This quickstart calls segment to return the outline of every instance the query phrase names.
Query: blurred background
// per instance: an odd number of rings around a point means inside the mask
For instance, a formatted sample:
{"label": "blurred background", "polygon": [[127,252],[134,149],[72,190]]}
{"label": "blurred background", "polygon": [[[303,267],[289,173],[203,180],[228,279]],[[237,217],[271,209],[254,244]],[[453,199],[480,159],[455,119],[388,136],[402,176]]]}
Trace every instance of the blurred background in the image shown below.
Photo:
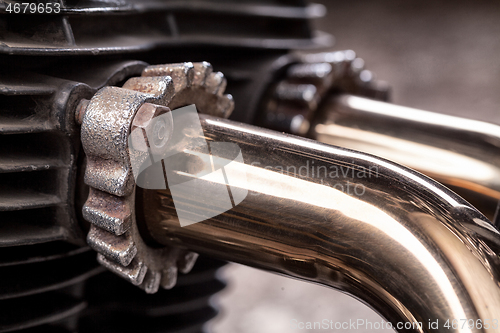
{"label": "blurred background", "polygon": [[[315,22],[317,29],[329,32],[336,37],[335,50],[352,49],[365,61],[367,68],[375,73],[379,79],[389,82],[392,87],[392,103],[500,124],[500,1],[430,0],[409,1],[379,0],[336,1],[319,1],[327,7],[327,13],[324,18]],[[221,293],[218,301],[223,311],[213,323],[213,332],[218,333],[273,333],[296,332],[330,332],[330,330],[300,330],[292,328],[291,321],[312,322],[326,319],[339,322],[361,319],[373,322],[382,320],[376,313],[353,298],[332,290],[259,271],[232,263],[222,273],[229,283],[228,288]],[[356,330],[335,330],[335,332],[391,332],[391,330],[360,329]]]}

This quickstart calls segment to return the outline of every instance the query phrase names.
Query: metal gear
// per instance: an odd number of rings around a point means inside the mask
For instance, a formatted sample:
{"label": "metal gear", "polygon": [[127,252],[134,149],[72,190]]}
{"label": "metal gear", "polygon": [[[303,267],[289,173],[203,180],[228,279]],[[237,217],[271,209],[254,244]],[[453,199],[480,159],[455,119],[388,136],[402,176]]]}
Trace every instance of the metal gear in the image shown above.
{"label": "metal gear", "polygon": [[271,87],[270,91],[263,104],[265,111],[261,119],[261,126],[298,135],[304,135],[308,132],[310,122],[322,100],[329,91],[336,90],[343,92],[372,98],[385,101],[389,99],[390,88],[385,82],[375,80],[374,74],[365,68],[364,60],[356,57],[355,51],[350,50],[337,51],[298,55],[286,69],[283,76]]}
{"label": "metal gear", "polygon": [[82,142],[87,158],[87,166],[85,174],[85,183],[90,186],[89,196],[83,208],[83,217],[92,224],[87,237],[88,244],[98,252],[98,261],[105,267],[143,289],[148,293],[155,293],[161,286],[167,290],[175,286],[178,270],[186,274],[193,266],[197,257],[196,253],[174,248],[154,248],[145,243],[140,234],[136,223],[135,210],[135,183],[128,149],[128,137],[134,128],[147,126],[148,121],[160,114],[190,104],[196,104],[199,112],[225,118],[229,116],[234,107],[231,95],[224,95],[226,81],[221,72],[213,72],[210,64],[206,62],[196,63],[185,63],[149,66],[144,69],[141,77],[132,77],[121,87],[104,87],[95,94],[90,101],[81,103],[76,116],[82,122],[81,133]]}

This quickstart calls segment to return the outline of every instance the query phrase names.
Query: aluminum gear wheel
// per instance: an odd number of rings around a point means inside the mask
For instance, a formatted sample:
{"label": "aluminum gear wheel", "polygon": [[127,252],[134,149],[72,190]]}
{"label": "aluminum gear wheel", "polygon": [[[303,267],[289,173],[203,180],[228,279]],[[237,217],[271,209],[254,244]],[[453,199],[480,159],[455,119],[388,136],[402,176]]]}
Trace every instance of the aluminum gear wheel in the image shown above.
{"label": "aluminum gear wheel", "polygon": [[199,112],[225,118],[232,112],[234,105],[231,95],[224,95],[226,81],[221,72],[213,72],[210,64],[206,62],[158,65],[146,67],[142,72],[142,76],[129,79],[122,87],[105,87],[98,91],[89,102],[82,103],[77,113],[77,119],[82,119],[81,136],[83,147],[87,157],[87,165],[85,173],[85,183],[90,186],[89,196],[83,208],[83,217],[92,224],[87,237],[88,244],[98,252],[98,261],[105,267],[143,289],[148,293],[155,293],[161,286],[167,290],[175,286],[178,270],[186,274],[193,266],[198,254],[175,248],[154,248],[146,244],[139,233],[135,215],[135,185],[128,148],[128,137],[134,128],[143,126],[149,120],[158,115],[189,104],[196,104]]}
{"label": "aluminum gear wheel", "polygon": [[335,90],[341,92],[359,95],[384,101],[388,101],[390,88],[385,82],[375,80],[374,74],[370,71],[365,69],[365,63],[361,58],[357,58],[355,52],[351,50],[305,54],[298,55],[293,59],[281,78],[270,87],[270,92],[264,99],[263,106],[265,111],[261,119],[261,126],[298,135],[305,135],[309,128],[309,124],[322,100],[330,91]]}

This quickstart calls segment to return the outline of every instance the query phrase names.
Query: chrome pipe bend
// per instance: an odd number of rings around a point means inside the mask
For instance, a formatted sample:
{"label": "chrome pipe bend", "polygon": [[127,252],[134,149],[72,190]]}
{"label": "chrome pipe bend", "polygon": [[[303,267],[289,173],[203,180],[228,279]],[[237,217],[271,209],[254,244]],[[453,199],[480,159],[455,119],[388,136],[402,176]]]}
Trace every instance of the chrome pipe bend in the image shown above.
{"label": "chrome pipe bend", "polygon": [[[142,190],[138,195],[139,211],[149,235],[160,244],[182,246],[201,253],[335,288],[359,299],[373,308],[402,332],[500,332],[499,326],[493,327],[493,321],[500,317],[500,301],[499,272],[500,235],[486,217],[460,197],[437,182],[415,171],[375,156],[209,116],[200,116],[206,140],[238,143],[245,163],[231,163],[226,166],[227,174],[246,174],[246,179],[232,178],[230,185],[248,190],[248,196],[233,209],[205,221],[184,227],[180,227],[169,190]],[[330,171],[336,168],[349,171],[337,177],[319,172],[323,167]],[[458,327],[444,328],[447,320],[450,325],[454,319],[461,323]],[[474,325],[462,327],[463,319],[474,321]],[[361,177],[368,170],[376,170],[376,175]],[[186,198],[186,204],[197,205],[195,198]],[[428,325],[437,321],[439,326],[436,330]],[[300,171],[293,174],[291,166]],[[401,328],[399,323],[412,325]],[[345,188],[351,183],[351,193]],[[207,187],[215,185],[207,181]],[[358,192],[352,192],[357,185]]]}

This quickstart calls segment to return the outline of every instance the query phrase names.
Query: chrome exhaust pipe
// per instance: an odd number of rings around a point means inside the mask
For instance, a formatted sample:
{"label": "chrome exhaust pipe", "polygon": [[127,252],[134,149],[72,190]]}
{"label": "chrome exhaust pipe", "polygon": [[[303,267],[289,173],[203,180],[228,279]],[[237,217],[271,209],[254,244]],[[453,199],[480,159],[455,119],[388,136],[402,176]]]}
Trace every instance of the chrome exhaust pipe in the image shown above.
{"label": "chrome exhaust pipe", "polygon": [[492,220],[497,203],[500,199],[500,126],[483,122],[414,109],[350,95],[339,95],[331,98],[323,104],[322,114],[312,126],[310,136],[321,142],[361,151],[383,157],[416,170],[444,184],[466,199]]}
{"label": "chrome exhaust pipe", "polygon": [[[261,269],[331,287],[351,295],[367,304],[386,319],[398,332],[500,332],[495,322],[500,316],[500,286],[499,273],[500,234],[480,212],[459,196],[437,182],[417,172],[379,157],[234,122],[200,115],[206,141],[236,143],[241,150],[244,162],[233,161],[224,167],[229,179],[228,188],[235,191],[248,191],[245,199],[228,211],[202,222],[180,227],[178,216],[183,207],[200,209],[204,204],[193,197],[186,197],[181,205],[174,201],[169,190],[137,189],[138,222],[144,238],[162,245],[173,245]],[[196,164],[196,171],[213,168],[201,159]],[[188,167],[177,174],[189,179]],[[207,189],[218,184],[213,180],[206,180]]]}

